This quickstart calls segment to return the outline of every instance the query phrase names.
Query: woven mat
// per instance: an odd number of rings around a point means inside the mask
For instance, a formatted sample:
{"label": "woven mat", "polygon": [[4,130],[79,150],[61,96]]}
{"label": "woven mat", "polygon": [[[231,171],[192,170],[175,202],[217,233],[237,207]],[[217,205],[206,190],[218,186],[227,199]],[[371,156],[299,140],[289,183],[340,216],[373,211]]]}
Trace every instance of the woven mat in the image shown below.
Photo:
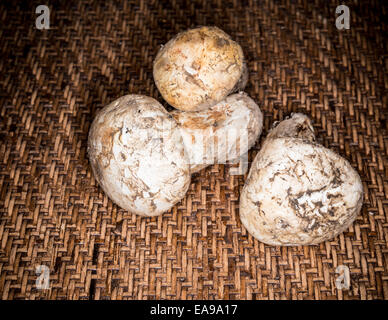
{"label": "woven mat", "polygon": [[[131,1],[50,1],[50,30],[35,29],[36,7],[41,2],[0,5],[0,51],[0,299],[388,299],[388,89],[387,8],[375,1],[344,2],[350,7],[350,29],[339,31],[335,26],[337,1],[230,1],[189,0],[181,2]],[[246,92],[260,104],[264,114],[264,133],[248,156],[251,162],[273,122],[297,111],[306,113],[313,119],[319,142],[348,159],[361,175],[365,193],[363,209],[353,226],[334,240],[317,245],[301,247],[270,247],[252,238],[242,226],[239,219],[239,196],[246,177],[229,175],[230,165],[214,165],[194,175],[187,196],[168,213],[156,218],[142,218],[120,209],[107,198],[94,180],[86,154],[88,129],[97,110],[122,95],[136,93],[152,96],[162,101],[152,78],[152,63],[159,47],[177,32],[198,25],[218,25],[241,44],[249,63],[250,77]],[[350,270],[350,289],[336,289],[336,268],[342,265]],[[38,265],[46,266],[49,273],[49,290],[36,285]]]}

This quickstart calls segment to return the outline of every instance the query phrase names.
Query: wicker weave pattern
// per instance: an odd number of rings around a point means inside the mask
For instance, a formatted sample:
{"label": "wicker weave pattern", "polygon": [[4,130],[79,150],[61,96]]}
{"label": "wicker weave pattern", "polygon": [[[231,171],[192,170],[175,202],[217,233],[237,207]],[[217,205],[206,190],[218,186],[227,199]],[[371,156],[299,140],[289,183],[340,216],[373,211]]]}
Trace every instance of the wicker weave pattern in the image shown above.
{"label": "wicker weave pattern", "polygon": [[[339,2],[322,0],[310,1],[213,1],[200,0],[161,2],[155,0],[139,1],[130,0],[120,3],[113,1],[60,1],[51,3],[51,30],[35,29],[35,7],[39,4],[0,5],[0,51],[0,299],[388,299],[388,84],[387,25],[383,22],[387,15],[387,8],[375,1],[349,1],[351,21],[349,30],[338,31],[335,26],[335,9]],[[241,44],[249,61],[250,79],[246,92],[260,104],[264,114],[264,137],[274,122],[296,111],[305,112],[313,119],[319,142],[346,157],[359,172],[364,183],[365,199],[362,213],[352,227],[334,240],[317,246],[284,248],[267,246],[253,239],[241,225],[239,218],[239,193],[247,176],[230,176],[228,165],[215,165],[195,175],[186,198],[170,212],[156,218],[140,218],[117,207],[103,193],[94,180],[86,155],[88,129],[97,110],[121,95],[135,93],[150,95],[162,101],[152,79],[152,62],[159,47],[177,32],[196,25],[218,25]],[[351,286],[349,290],[336,290],[336,268],[340,264],[350,268]],[[35,285],[37,265],[47,265],[50,270],[50,290],[38,290]],[[251,161],[260,147],[262,137],[248,156]]]}

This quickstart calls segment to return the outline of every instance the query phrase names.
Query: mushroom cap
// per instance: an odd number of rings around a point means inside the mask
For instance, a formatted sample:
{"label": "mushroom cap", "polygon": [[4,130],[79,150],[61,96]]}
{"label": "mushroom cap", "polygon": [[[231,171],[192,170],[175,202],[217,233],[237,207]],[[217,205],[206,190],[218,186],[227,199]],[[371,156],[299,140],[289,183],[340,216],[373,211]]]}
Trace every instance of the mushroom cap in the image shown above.
{"label": "mushroom cap", "polygon": [[114,101],[102,109],[95,118],[89,131],[88,148],[89,159],[96,179],[108,197],[121,207],[139,215],[150,216],[158,215],[168,210],[185,196],[190,183],[189,161],[184,149],[183,141],[175,121],[159,102],[152,98],[139,95],[126,95]]}
{"label": "mushroom cap", "polygon": [[346,160],[334,152],[307,139],[287,137],[268,138],[254,160],[240,198],[240,218],[242,223],[251,235],[260,241],[272,245],[305,245],[316,244],[333,238],[344,231],[353,223],[361,209],[363,198],[363,189],[361,180],[358,174]]}
{"label": "mushroom cap", "polygon": [[216,27],[209,27],[205,26],[187,30],[178,34],[160,49],[154,61],[153,72],[155,82],[162,96],[169,104],[178,109],[186,111],[197,111],[206,109],[225,98],[229,94],[234,91],[243,89],[247,81],[247,69],[244,59],[242,48],[223,31]]}
{"label": "mushroom cap", "polygon": [[174,111],[171,113],[179,125],[184,144],[189,157],[191,173],[197,172],[211,164],[220,163],[224,163],[238,159],[252,147],[262,132],[263,122],[263,116],[261,111],[257,104],[245,93],[239,93],[228,96],[227,98],[206,110],[195,112],[190,112]]}

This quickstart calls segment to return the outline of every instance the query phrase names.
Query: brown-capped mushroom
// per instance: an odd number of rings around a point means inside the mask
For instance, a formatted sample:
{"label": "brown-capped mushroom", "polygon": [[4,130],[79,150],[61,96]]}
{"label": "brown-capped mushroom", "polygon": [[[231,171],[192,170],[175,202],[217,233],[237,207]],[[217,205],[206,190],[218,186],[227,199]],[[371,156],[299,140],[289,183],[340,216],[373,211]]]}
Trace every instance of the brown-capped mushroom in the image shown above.
{"label": "brown-capped mushroom", "polygon": [[231,37],[217,27],[208,27],[204,26],[181,32],[160,49],[154,61],[153,72],[155,82],[163,98],[172,106],[183,111],[197,111],[206,109],[219,102],[232,92],[242,90],[246,85],[248,73],[242,49]]}

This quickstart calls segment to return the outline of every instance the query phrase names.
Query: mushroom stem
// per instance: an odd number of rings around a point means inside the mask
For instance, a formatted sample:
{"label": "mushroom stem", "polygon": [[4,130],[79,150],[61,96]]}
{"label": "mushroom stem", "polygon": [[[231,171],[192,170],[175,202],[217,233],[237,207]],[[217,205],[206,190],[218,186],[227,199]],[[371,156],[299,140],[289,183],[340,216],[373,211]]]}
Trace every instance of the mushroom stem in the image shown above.
{"label": "mushroom stem", "polygon": [[293,113],[290,118],[284,120],[280,122],[275,123],[275,125],[268,135],[266,141],[277,138],[288,137],[293,138],[297,138],[310,141],[314,143],[315,139],[314,129],[309,118],[305,115],[301,113]]}

